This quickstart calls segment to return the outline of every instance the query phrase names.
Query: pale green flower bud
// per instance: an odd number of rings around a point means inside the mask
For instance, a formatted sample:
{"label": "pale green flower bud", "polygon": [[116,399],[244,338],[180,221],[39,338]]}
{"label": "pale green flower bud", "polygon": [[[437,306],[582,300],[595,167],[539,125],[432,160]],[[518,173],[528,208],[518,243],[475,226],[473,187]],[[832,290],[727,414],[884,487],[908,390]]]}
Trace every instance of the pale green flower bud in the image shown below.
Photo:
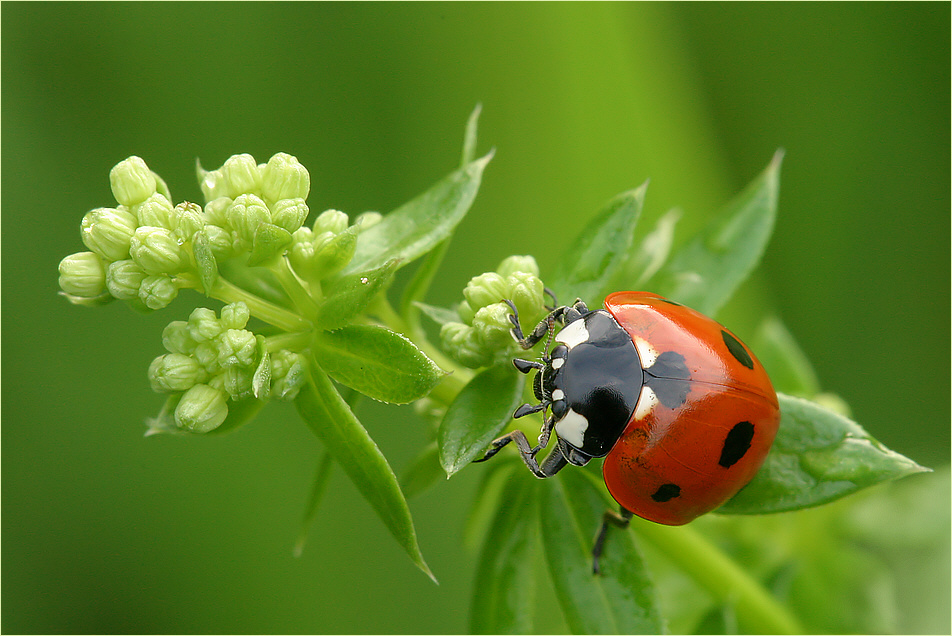
{"label": "pale green flower bud", "polygon": [[171,203],[163,194],[156,192],[144,201],[132,207],[131,210],[138,220],[138,225],[142,226],[161,227],[167,229],[172,229],[172,223],[171,219],[172,215],[173,207]]}
{"label": "pale green flower bud", "polygon": [[501,262],[495,271],[505,278],[516,272],[524,272],[539,277],[539,269],[535,259],[530,255],[521,256],[519,255],[514,255],[508,257]]}
{"label": "pale green flower bud", "polygon": [[221,170],[205,171],[198,165],[198,169],[200,184],[206,203],[222,197],[231,197],[231,190],[230,183],[224,176]]}
{"label": "pale green flower bud", "polygon": [[219,171],[226,182],[229,195],[233,197],[246,193],[259,193],[261,188],[261,173],[255,160],[252,155],[246,153],[232,156],[222,165]]}
{"label": "pale green flower bud", "polygon": [[253,396],[253,370],[242,367],[230,367],[225,369],[221,376],[223,382],[222,387],[227,394],[234,400],[248,398]]}
{"label": "pale green flower bud", "polygon": [[329,232],[335,235],[345,230],[349,224],[349,218],[346,213],[336,210],[331,209],[323,212],[319,215],[312,226],[314,234],[318,235],[324,232]]}
{"label": "pale green flower bud", "polygon": [[204,227],[205,221],[201,207],[194,203],[186,202],[182,202],[174,207],[171,219],[173,235],[184,241],[189,240],[193,237],[196,232]]}
{"label": "pale green flower bud", "polygon": [[307,280],[313,280],[311,264],[313,261],[315,253],[315,248],[314,243],[308,241],[294,242],[288,254],[289,261],[296,274]]}
{"label": "pale green flower bud", "polygon": [[470,368],[475,368],[486,366],[492,362],[492,358],[485,349],[481,348],[476,338],[472,327],[456,322],[447,322],[442,327],[440,333],[443,350],[462,364]]}
{"label": "pale green flower bud", "polygon": [[169,276],[162,274],[148,276],[144,278],[139,288],[138,297],[149,309],[157,310],[168,306],[176,297],[178,293],[178,288]]}
{"label": "pale green flower bud", "polygon": [[80,252],[65,257],[59,264],[59,286],[66,293],[73,296],[84,298],[94,298],[103,294],[106,290],[106,279],[105,266],[101,257],[93,252]]}
{"label": "pale green flower bud", "polygon": [[383,219],[383,215],[381,213],[374,211],[368,211],[357,216],[353,224],[359,227],[359,231],[365,230],[377,224]]}
{"label": "pale green flower bud", "polygon": [[233,232],[224,229],[216,225],[205,225],[205,231],[209,241],[210,248],[216,259],[220,261],[225,260],[235,254],[236,250],[235,245],[236,237]]}
{"label": "pale green flower bud", "polygon": [[115,165],[110,172],[110,182],[112,191],[115,198],[119,203],[130,207],[147,199],[156,192],[157,186],[155,177],[143,159],[136,156],[132,156]]}
{"label": "pale green flower bud", "polygon": [[295,157],[285,153],[276,153],[268,162],[262,172],[262,192],[265,198],[271,201],[298,198],[306,199],[308,195],[310,186],[310,179],[308,171]]}
{"label": "pale green flower bud", "polygon": [[226,396],[223,392],[205,384],[196,384],[184,393],[174,413],[176,423],[180,428],[197,433],[206,433],[216,428],[222,424],[228,415]]}
{"label": "pale green flower bud", "polygon": [[294,199],[286,199],[278,201],[272,206],[272,223],[293,233],[297,231],[302,226],[308,215],[309,209],[303,198],[296,198]]}
{"label": "pale green flower bud", "polygon": [[219,375],[222,369],[218,362],[218,350],[217,341],[212,340],[199,343],[194,347],[193,355],[196,359],[210,375]]}
{"label": "pale green flower bud", "polygon": [[195,385],[207,380],[207,373],[194,358],[178,353],[171,353],[155,358],[149,367],[148,376],[153,391],[162,393],[186,391]]}
{"label": "pale green flower bud", "polygon": [[522,271],[517,271],[507,277],[506,281],[510,289],[509,298],[516,306],[521,317],[531,322],[544,311],[544,286],[541,280],[534,274]]}
{"label": "pale green flower bud", "polygon": [[158,227],[142,226],[137,229],[131,240],[130,254],[135,262],[149,274],[175,274],[186,268],[187,259],[181,247],[168,229]]}
{"label": "pale green flower bud", "polygon": [[250,310],[244,302],[239,301],[228,305],[222,308],[220,322],[221,326],[225,329],[243,329],[250,318]]}
{"label": "pale green flower bud", "polygon": [[130,300],[138,298],[141,284],[148,274],[131,259],[115,261],[109,265],[106,271],[106,285],[109,292],[113,297],[122,300]]}
{"label": "pale green flower bud", "polygon": [[271,223],[271,213],[261,198],[252,194],[244,194],[237,197],[229,208],[226,214],[229,226],[236,232],[240,240],[244,241],[250,247],[257,229],[263,223]]}
{"label": "pale green flower bud", "polygon": [[312,275],[318,278],[323,278],[335,274],[346,266],[354,256],[358,236],[357,227],[347,230],[343,231],[335,236],[329,232],[324,232],[315,239],[314,254],[310,264]]}
{"label": "pale green flower bud", "polygon": [[507,298],[509,294],[509,289],[505,279],[495,272],[488,272],[475,277],[470,280],[463,292],[464,297],[471,307],[476,310],[483,307],[497,303]]}
{"label": "pale green flower bud", "polygon": [[223,329],[220,322],[212,310],[204,307],[200,307],[193,310],[188,319],[188,328],[191,338],[198,343],[202,343],[216,338],[222,333]]}
{"label": "pale green flower bud", "polygon": [[252,332],[241,329],[227,329],[218,340],[218,363],[223,368],[238,366],[249,367],[255,362],[257,342],[255,336]]}
{"label": "pale green flower bud", "polygon": [[314,235],[311,229],[307,227],[302,227],[292,233],[292,244],[305,243],[313,243]]}
{"label": "pale green flower bud", "polygon": [[477,311],[473,321],[473,328],[477,339],[484,349],[494,355],[496,350],[507,349],[513,342],[510,332],[512,326],[508,319],[511,309],[503,302],[483,307]]}
{"label": "pale green flower bud", "polygon": [[274,353],[271,358],[272,366],[272,395],[283,400],[293,400],[297,395],[306,380],[307,363],[304,355],[286,350],[281,350]]}
{"label": "pale green flower bud", "polygon": [[164,348],[171,353],[190,354],[194,352],[197,345],[196,341],[192,338],[189,332],[189,324],[185,321],[172,321],[164,329],[162,335],[162,340]]}
{"label": "pale green flower bud", "polygon": [[472,325],[472,322],[475,315],[475,311],[465,299],[457,306],[457,312],[462,322],[468,325]]}
{"label": "pale green flower bud", "polygon": [[227,211],[233,203],[233,199],[226,197],[219,197],[207,203],[204,208],[205,220],[207,224],[212,224],[223,228],[227,226]]}
{"label": "pale green flower bud", "polygon": [[135,217],[125,209],[105,208],[98,208],[87,213],[82,220],[81,229],[83,243],[91,250],[95,252],[108,261],[117,261],[129,257],[130,242],[138,224]]}

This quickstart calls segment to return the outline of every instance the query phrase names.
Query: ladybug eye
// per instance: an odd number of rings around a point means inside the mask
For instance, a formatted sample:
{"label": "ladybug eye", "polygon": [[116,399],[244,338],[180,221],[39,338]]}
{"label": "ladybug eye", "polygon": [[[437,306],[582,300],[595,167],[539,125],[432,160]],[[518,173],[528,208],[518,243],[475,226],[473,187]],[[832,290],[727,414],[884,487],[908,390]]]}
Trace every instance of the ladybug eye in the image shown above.
{"label": "ladybug eye", "polygon": [[551,407],[552,413],[555,419],[558,420],[562,419],[566,414],[568,410],[564,399],[559,399],[551,402]]}

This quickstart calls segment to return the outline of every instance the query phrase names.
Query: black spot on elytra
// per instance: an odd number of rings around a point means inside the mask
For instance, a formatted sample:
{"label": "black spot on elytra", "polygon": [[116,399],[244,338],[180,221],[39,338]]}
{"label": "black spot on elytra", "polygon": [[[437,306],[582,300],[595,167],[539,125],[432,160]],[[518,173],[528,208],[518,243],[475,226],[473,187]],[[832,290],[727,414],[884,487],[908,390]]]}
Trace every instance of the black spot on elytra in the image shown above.
{"label": "black spot on elytra", "polygon": [[742,458],[750,448],[752,439],[754,434],[754,425],[750,422],[744,421],[735,425],[728,433],[722,448],[719,464],[723,467],[729,468]]}
{"label": "black spot on elytra", "polygon": [[661,404],[670,409],[674,409],[684,404],[690,389],[690,372],[685,363],[685,359],[682,354],[672,351],[665,351],[658,356],[650,368],[645,370],[646,376],[645,384],[650,387]]}
{"label": "black spot on elytra", "polygon": [[654,501],[661,503],[663,503],[679,496],[681,491],[680,487],[677,485],[670,482],[659,487],[655,493],[651,496]]}
{"label": "black spot on elytra", "polygon": [[724,342],[731,354],[744,366],[752,370],[754,366],[752,358],[743,345],[735,337],[725,330],[722,330],[721,334]]}

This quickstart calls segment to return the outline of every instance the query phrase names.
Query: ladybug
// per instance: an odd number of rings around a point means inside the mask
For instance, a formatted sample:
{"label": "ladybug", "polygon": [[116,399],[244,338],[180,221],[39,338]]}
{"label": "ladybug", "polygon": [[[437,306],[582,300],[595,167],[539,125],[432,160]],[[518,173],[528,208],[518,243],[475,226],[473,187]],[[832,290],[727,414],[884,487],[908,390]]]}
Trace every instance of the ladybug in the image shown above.
{"label": "ladybug", "polygon": [[[548,338],[541,362],[515,358],[514,365],[522,374],[537,371],[532,385],[539,404],[525,404],[514,410],[514,419],[541,411],[544,421],[537,446],[532,447],[520,429],[495,440],[481,461],[488,459],[509,443],[514,441],[527,467],[539,478],[551,477],[568,464],[583,466],[594,458],[604,457],[602,472],[609,491],[620,507],[620,513],[606,512],[593,549],[593,570],[598,573],[598,562],[609,524],[625,526],[633,515],[665,525],[682,525],[722,505],[748,483],[760,468],[779,428],[780,414],[777,396],[762,365],[744,344],[721,324],[694,310],[653,293],[628,291],[609,294],[602,309],[591,310],[581,301],[552,310],[527,337],[523,334],[515,307],[509,300],[512,335],[525,350]],[[540,464],[535,455],[547,445],[553,430],[558,442]],[[556,324],[562,324],[550,351]]]}

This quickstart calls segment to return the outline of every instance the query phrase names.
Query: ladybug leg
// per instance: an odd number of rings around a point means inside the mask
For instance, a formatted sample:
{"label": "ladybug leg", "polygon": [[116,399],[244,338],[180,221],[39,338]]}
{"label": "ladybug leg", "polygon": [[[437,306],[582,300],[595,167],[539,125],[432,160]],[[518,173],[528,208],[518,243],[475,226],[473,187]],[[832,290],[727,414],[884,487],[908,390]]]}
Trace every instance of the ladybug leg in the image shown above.
{"label": "ladybug leg", "polygon": [[609,526],[612,525],[623,529],[628,527],[630,520],[633,516],[633,513],[619,505],[619,513],[612,510],[606,510],[603,516],[602,522],[594,543],[592,551],[593,565],[593,574],[600,574],[599,560],[603,550]]}
{"label": "ladybug leg", "polygon": [[560,448],[556,447],[540,465],[535,456],[542,446],[531,447],[524,433],[520,430],[515,430],[510,433],[493,441],[489,450],[484,457],[474,462],[481,462],[490,459],[501,449],[511,442],[515,442],[520,454],[530,471],[538,478],[548,478],[555,474],[568,463]]}
{"label": "ladybug leg", "polygon": [[556,322],[566,325],[579,319],[583,314],[588,312],[587,305],[579,299],[571,306],[560,306],[551,310],[549,314],[539,322],[528,336],[524,335],[518,316],[518,311],[512,300],[504,299],[505,303],[509,306],[512,312],[508,317],[512,327],[510,331],[513,338],[519,343],[520,347],[527,350],[533,347],[553,330]]}

